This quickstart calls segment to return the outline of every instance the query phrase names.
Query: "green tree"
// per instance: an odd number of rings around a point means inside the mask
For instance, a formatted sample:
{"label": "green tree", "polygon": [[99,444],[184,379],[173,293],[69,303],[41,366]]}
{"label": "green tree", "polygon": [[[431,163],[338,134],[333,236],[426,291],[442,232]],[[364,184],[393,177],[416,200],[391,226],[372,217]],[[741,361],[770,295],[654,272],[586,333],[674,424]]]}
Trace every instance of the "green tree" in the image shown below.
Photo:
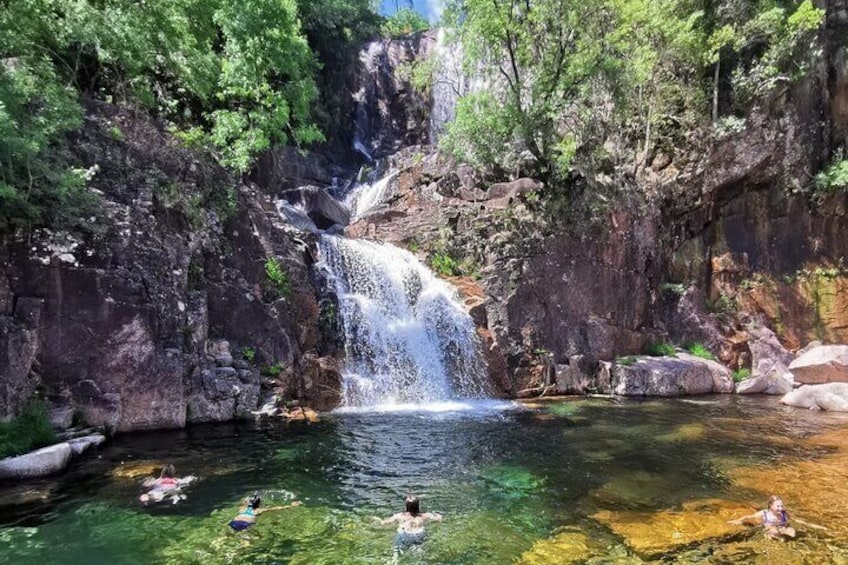
{"label": "green tree", "polygon": [[295,0],[225,0],[212,18],[220,27],[224,42],[218,97],[226,107],[214,110],[209,115],[212,122],[211,139],[223,154],[221,161],[239,171],[247,171],[256,153],[269,147],[276,141],[285,140],[298,145],[321,140],[322,136],[310,119],[310,105],[317,95],[313,75],[315,63],[305,37],[301,35]]}
{"label": "green tree", "polygon": [[313,107],[315,120],[328,139],[340,138],[345,132],[351,109],[351,101],[347,77],[351,68],[356,68],[360,47],[367,41],[379,35],[382,18],[376,13],[373,0],[298,0],[298,9],[302,28],[315,57],[321,63],[316,80],[319,95]]}
{"label": "green tree", "polygon": [[586,0],[452,0],[446,12],[446,21],[457,30],[455,35],[464,52],[466,72],[481,86],[458,102],[457,117],[444,140],[444,147],[461,160],[477,165],[513,169],[531,159],[540,175],[556,180],[573,168],[573,158],[589,159],[605,141],[626,142],[641,149],[636,156],[647,156],[658,143],[671,149],[687,142],[686,132],[700,126],[710,114],[710,97],[714,121],[720,114],[720,101],[741,115],[778,84],[798,79],[821,53],[817,36],[824,14],[809,1],[775,0]]}
{"label": "green tree", "polygon": [[384,37],[392,38],[430,29],[430,24],[422,15],[410,8],[402,8],[397,11],[385,21],[381,28],[382,33]]}
{"label": "green tree", "polygon": [[[555,176],[567,170],[575,140],[580,140],[586,124],[594,81],[610,69],[614,62],[610,44],[603,39],[613,28],[614,20],[605,0],[570,1],[552,0],[468,0],[451,2],[446,10],[445,19],[457,29],[466,59],[467,73],[478,75],[487,85],[486,92],[473,94],[459,102],[456,123],[447,130],[446,147],[462,158],[476,163],[507,164],[516,160],[525,150],[531,154],[543,176]],[[468,133],[486,133],[468,121],[500,125],[483,138],[473,139]]]}

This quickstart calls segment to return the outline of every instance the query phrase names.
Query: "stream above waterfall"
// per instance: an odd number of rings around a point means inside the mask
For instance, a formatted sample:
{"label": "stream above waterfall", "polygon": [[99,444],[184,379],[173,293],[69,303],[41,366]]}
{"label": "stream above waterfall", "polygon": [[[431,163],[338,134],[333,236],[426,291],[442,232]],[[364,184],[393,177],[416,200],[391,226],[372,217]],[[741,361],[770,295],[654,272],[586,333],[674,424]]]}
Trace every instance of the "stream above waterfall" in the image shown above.
{"label": "stream above waterfall", "polygon": [[[658,401],[557,400],[508,410],[472,404],[458,411],[328,414],[315,424],[270,421],[118,436],[95,454],[85,456],[64,476],[0,489],[5,504],[17,496],[19,505],[3,507],[0,552],[5,561],[19,565],[135,563],[193,564],[246,563],[272,564],[449,563],[454,564],[555,563],[639,563],[670,559],[680,563],[844,563],[848,558],[848,536],[838,501],[845,497],[845,451],[816,439],[848,430],[846,415],[797,410],[778,405],[775,398],[724,396]],[[712,538],[674,546],[675,538],[686,533],[688,520],[725,526],[724,508],[759,508],[773,489],[782,494],[791,514],[830,527],[829,533],[800,529],[799,538],[789,543],[769,542],[755,528],[732,528]],[[398,512],[408,491],[421,496],[423,510],[444,513],[444,523],[428,525],[429,536],[422,545],[396,556],[393,551],[394,528],[377,526],[372,518]],[[181,503],[146,507],[139,503],[140,482],[165,462],[175,463],[178,473],[199,476]],[[301,508],[264,514],[250,530],[234,535],[226,525],[243,499],[257,489],[264,493],[267,506],[299,499]],[[638,525],[649,525],[653,531],[633,530]]]}

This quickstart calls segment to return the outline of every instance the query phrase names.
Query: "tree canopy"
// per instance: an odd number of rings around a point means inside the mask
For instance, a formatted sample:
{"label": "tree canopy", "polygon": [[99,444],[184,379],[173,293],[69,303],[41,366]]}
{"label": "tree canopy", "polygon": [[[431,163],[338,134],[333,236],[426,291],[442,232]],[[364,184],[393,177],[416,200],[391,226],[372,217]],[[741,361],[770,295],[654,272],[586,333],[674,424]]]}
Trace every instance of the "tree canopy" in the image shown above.
{"label": "tree canopy", "polygon": [[0,229],[54,223],[73,200],[86,200],[83,173],[70,170],[61,160],[65,133],[81,123],[80,97],[87,96],[113,102],[128,102],[168,121],[186,142],[213,148],[222,163],[241,173],[249,168],[256,153],[280,143],[304,146],[324,138],[316,122],[322,59],[334,63],[333,53],[356,51],[361,41],[375,34],[381,20],[370,0],[146,0],[140,3],[117,0],[7,0],[0,14],[0,145]]}
{"label": "tree canopy", "polygon": [[445,16],[464,52],[466,73],[476,77],[477,88],[459,100],[456,121],[450,125],[443,145],[459,158],[479,166],[511,167],[514,163],[532,161],[540,175],[558,179],[568,174],[578,152],[590,153],[601,146],[613,132],[648,153],[656,143],[667,142],[710,119],[718,120],[720,100],[723,114],[743,113],[758,99],[781,83],[802,77],[819,52],[817,33],[825,15],[808,0],[759,0],[755,2],[729,0],[451,0]]}
{"label": "tree canopy", "polygon": [[[345,76],[363,42],[379,35],[394,36],[425,29],[429,22],[408,8],[386,20],[377,14],[374,0],[8,0],[0,14],[0,230],[59,224],[79,213],[93,199],[84,182],[94,172],[71,168],[65,149],[66,134],[81,124],[83,97],[134,105],[165,121],[184,142],[212,150],[223,164],[240,173],[249,170],[257,153],[280,143],[304,147],[340,132],[349,112]],[[443,145],[464,161],[483,167],[533,166],[540,175],[554,179],[567,177],[583,155],[596,154],[613,135],[647,155],[656,147],[678,144],[682,132],[710,121],[740,120],[756,100],[803,75],[821,52],[818,35],[825,14],[805,0],[448,0],[444,21],[461,44],[465,68],[475,87],[458,101],[457,114]]]}

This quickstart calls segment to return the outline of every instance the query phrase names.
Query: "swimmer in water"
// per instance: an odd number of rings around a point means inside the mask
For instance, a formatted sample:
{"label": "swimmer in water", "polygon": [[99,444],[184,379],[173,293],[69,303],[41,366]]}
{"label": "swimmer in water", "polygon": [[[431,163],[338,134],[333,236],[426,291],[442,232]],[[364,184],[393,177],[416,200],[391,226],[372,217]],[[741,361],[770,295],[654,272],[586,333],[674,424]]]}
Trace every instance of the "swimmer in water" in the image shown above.
{"label": "swimmer in water", "polygon": [[158,478],[145,480],[143,486],[151,489],[139,497],[140,501],[145,504],[149,502],[160,502],[166,498],[171,498],[175,504],[186,496],[180,493],[181,488],[194,480],[194,476],[189,476],[181,478],[175,477],[175,467],[171,464],[167,464],[162,469]]}
{"label": "swimmer in water", "polygon": [[417,545],[424,541],[426,534],[424,527],[425,523],[429,521],[442,521],[443,517],[439,513],[429,512],[424,513],[420,512],[420,502],[418,498],[412,495],[407,495],[405,499],[405,511],[393,515],[387,518],[374,517],[381,524],[397,523],[397,533],[395,539],[395,546],[400,549],[405,549],[413,545]]}
{"label": "swimmer in water", "polygon": [[263,508],[260,509],[261,502],[261,498],[257,492],[251,497],[247,499],[245,506],[241,508],[239,512],[235,518],[229,522],[229,526],[235,531],[241,531],[246,529],[255,523],[258,515],[267,512],[281,510],[299,506],[303,503],[299,501],[295,501],[288,505]]}
{"label": "swimmer in water", "polygon": [[[766,509],[758,511],[752,514],[728,522],[732,524],[741,525],[751,521],[755,521],[762,525],[765,531],[766,535],[774,539],[779,539],[794,538],[796,535],[796,531],[790,524],[789,515],[785,508],[783,501],[779,496],[773,495],[768,499]],[[825,527],[803,521],[797,518],[792,518],[796,522],[817,529],[826,530]]]}

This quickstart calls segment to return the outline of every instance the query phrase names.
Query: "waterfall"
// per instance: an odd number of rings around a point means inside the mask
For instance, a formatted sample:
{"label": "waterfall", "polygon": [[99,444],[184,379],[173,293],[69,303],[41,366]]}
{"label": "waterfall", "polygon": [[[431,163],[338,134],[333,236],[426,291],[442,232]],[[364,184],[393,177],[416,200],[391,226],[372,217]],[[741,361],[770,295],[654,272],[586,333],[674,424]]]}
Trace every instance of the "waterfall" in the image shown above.
{"label": "waterfall", "polygon": [[429,130],[431,144],[435,144],[444,132],[446,124],[454,120],[458,99],[469,92],[468,83],[462,68],[462,45],[457,41],[449,44],[444,28],[438,29],[434,53],[430,56],[435,58],[435,67],[434,80],[431,91],[431,101]]}
{"label": "waterfall", "polygon": [[482,398],[489,394],[486,372],[473,322],[458,300],[455,290],[430,272],[410,253],[390,245],[326,235],[322,235],[319,242],[321,259],[329,273],[339,299],[339,312],[345,332],[346,365],[343,374],[342,406],[353,407],[441,402],[453,399]]}
{"label": "waterfall", "polygon": [[356,185],[344,199],[344,204],[351,210],[351,221],[355,221],[361,218],[374,208],[383,202],[391,192],[391,181],[398,174],[395,172],[391,172],[378,180],[364,182]]}

